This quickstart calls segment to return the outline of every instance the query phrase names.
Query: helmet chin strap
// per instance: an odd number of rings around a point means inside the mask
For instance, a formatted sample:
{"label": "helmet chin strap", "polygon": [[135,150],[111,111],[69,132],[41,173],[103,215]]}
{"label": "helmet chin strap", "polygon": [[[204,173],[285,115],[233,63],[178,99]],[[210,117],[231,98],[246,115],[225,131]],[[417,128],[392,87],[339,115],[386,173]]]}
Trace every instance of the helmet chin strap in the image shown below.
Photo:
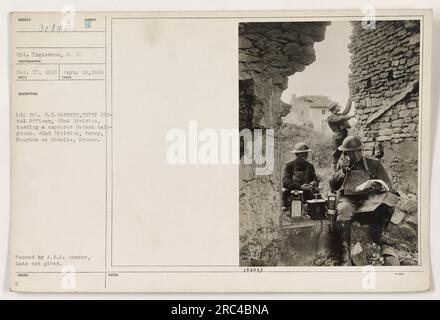
{"label": "helmet chin strap", "polygon": [[357,162],[358,161],[362,161],[364,157],[363,158],[363,154],[362,151],[357,151],[359,150],[355,151],[354,156]]}
{"label": "helmet chin strap", "polygon": [[307,160],[306,159],[303,155],[302,153],[297,153],[297,157],[303,160]]}

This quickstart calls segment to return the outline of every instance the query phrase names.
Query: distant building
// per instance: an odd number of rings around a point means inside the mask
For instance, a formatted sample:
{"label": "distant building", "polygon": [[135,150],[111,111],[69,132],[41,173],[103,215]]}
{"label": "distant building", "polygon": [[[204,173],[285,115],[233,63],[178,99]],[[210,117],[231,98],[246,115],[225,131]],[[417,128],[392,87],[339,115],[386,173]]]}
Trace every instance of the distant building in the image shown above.
{"label": "distant building", "polygon": [[327,134],[332,134],[326,120],[329,115],[327,111],[327,106],[333,101],[326,96],[318,95],[312,95],[300,96],[292,95],[291,104],[291,112],[285,117],[284,122],[307,126],[311,127],[315,130]]}

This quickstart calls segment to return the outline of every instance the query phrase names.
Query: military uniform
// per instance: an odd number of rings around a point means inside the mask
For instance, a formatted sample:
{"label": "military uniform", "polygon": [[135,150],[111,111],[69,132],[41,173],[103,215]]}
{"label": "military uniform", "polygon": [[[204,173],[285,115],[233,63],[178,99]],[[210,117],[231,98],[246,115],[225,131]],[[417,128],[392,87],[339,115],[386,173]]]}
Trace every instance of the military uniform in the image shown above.
{"label": "military uniform", "polygon": [[392,188],[392,183],[381,161],[377,159],[364,156],[361,160],[354,164],[350,171],[345,174],[342,172],[340,160],[338,163],[336,170],[330,181],[330,186],[333,190],[338,191],[338,197],[337,210],[338,214],[337,219],[339,221],[350,221],[354,214],[369,196],[369,192],[364,191],[359,193],[354,191],[354,187],[370,179],[379,179],[384,181],[391,190]]}
{"label": "military uniform", "polygon": [[[283,206],[287,208],[290,206],[289,200],[290,192],[293,190],[301,190],[301,186],[304,184],[313,184],[318,187],[320,181],[316,175],[314,166],[306,160],[301,158],[297,158],[293,160],[286,163],[283,170],[282,183],[283,191],[282,195],[283,201]],[[304,200],[309,200],[314,198],[313,192],[310,190],[304,190]]]}
{"label": "military uniform", "polygon": [[[360,211],[365,212],[374,212],[381,206],[384,210],[380,211],[379,218],[374,226],[373,231],[378,237],[378,242],[382,242],[395,204],[388,202],[387,198],[393,196],[391,192],[382,192],[384,188],[379,182],[373,182],[370,180],[382,180],[386,185],[385,190],[392,191],[392,183],[380,159],[367,157],[362,154],[362,144],[359,138],[348,136],[338,149],[342,152],[347,152],[347,158],[341,158],[337,164],[336,171],[333,175],[330,181],[330,186],[332,190],[338,192],[338,200],[336,206],[337,215],[335,229],[339,235],[341,247],[341,265],[351,265],[351,222],[355,213]],[[378,190],[375,185],[380,187]]]}

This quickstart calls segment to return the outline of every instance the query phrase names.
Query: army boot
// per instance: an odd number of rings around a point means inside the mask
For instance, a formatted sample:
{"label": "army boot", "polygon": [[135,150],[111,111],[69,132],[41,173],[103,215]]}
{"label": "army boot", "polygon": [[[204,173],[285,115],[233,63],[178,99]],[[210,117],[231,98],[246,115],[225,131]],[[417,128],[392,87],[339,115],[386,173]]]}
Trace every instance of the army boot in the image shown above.
{"label": "army boot", "polygon": [[396,243],[395,242],[390,236],[388,232],[388,228],[391,218],[393,211],[391,208],[384,208],[380,213],[379,217],[377,221],[377,225],[375,226],[376,232],[375,239],[379,245],[387,245],[392,246]]}
{"label": "army boot", "polygon": [[337,229],[339,233],[341,246],[340,248],[341,252],[340,265],[343,266],[351,266],[351,223],[347,222],[338,222],[337,225]]}

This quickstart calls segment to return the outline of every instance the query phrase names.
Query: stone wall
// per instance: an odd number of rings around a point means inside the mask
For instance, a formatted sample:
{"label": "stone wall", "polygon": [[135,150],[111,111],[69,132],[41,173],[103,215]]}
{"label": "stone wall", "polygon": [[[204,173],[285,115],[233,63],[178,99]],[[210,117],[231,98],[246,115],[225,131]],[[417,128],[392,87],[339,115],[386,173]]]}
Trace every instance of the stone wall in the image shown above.
{"label": "stone wall", "polygon": [[[284,23],[239,23],[239,76],[240,82],[250,80],[253,84],[256,105],[253,112],[253,123],[255,127],[272,128],[282,123],[281,117],[289,113],[290,107],[280,100],[281,94],[287,87],[288,77],[297,72],[303,71],[305,67],[315,61],[314,43],[324,39],[325,29],[329,22],[298,22],[294,23],[286,22]],[[245,119],[240,118],[240,124]],[[245,106],[240,105],[241,109]]]}
{"label": "stone wall", "polygon": [[420,30],[419,21],[376,21],[376,28],[371,30],[362,28],[361,22],[352,22],[353,29],[349,49],[352,55],[350,81],[350,91],[357,104],[357,123],[356,128],[365,145],[365,152],[372,154],[382,145],[384,149],[384,162],[391,174],[396,189],[406,194],[417,194],[418,125],[419,115],[419,94],[418,85],[420,62]]}
{"label": "stone wall", "polygon": [[240,248],[255,248],[247,250],[246,257],[252,252],[252,259],[259,259],[259,252],[272,243],[277,240],[278,220],[281,209],[280,186],[282,164],[280,160],[282,147],[278,140],[281,134],[282,117],[287,115],[290,111],[290,105],[281,102],[281,94],[287,87],[288,77],[297,72],[303,71],[307,66],[315,61],[314,43],[324,39],[327,22],[280,22],[275,23],[239,23],[239,84],[240,98],[239,125],[240,129],[247,128],[251,129],[266,128],[275,130],[275,169],[272,175],[260,176],[255,175],[255,168],[250,165],[240,164]]}

